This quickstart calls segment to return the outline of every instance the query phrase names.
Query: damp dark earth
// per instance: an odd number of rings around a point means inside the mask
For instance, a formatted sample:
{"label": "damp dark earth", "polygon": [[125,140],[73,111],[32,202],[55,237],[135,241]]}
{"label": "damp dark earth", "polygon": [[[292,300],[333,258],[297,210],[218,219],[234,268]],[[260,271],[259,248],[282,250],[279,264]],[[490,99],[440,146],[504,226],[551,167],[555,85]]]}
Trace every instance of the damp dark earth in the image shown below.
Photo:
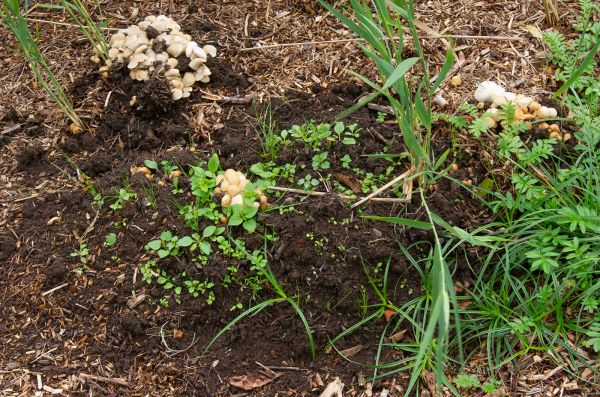
{"label": "damp dark earth", "polygon": [[[0,265],[4,275],[0,281],[0,395],[5,396],[446,396],[593,396],[598,391],[600,230],[598,6],[590,1],[461,2],[179,1],[161,3],[58,1],[48,4],[4,0],[1,4],[0,47],[6,57],[0,61]],[[14,39],[22,30],[40,54]]]}

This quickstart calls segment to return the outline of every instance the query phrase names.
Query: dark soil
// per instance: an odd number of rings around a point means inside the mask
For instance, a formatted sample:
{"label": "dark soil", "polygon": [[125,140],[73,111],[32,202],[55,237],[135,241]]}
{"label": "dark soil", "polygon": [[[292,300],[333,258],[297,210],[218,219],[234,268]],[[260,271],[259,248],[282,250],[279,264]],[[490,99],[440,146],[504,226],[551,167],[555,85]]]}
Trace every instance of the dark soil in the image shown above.
{"label": "dark soil", "polygon": [[[147,159],[168,160],[185,168],[207,158],[212,150],[219,154],[223,168],[233,168],[248,172],[250,165],[264,160],[259,155],[260,140],[249,119],[256,114],[252,106],[222,105],[229,116],[212,139],[212,147],[200,139],[195,153],[185,148],[192,133],[185,116],[201,98],[196,93],[188,102],[172,103],[157,80],[146,86],[130,80],[125,69],[115,71],[105,83],[112,92],[107,108],[95,121],[97,131],[67,138],[61,148],[75,157],[80,171],[89,176],[106,201],[102,210],[92,205],[92,195],[82,189],[46,193],[40,200],[26,202],[18,234],[29,243],[18,250],[18,255],[41,265],[42,287],[45,291],[67,282],[68,286],[52,293],[48,302],[42,305],[37,297],[16,304],[32,316],[46,317],[53,325],[52,309],[61,308],[69,320],[66,338],[82,342],[73,348],[72,355],[85,354],[86,360],[98,360],[114,369],[114,376],[125,378],[134,371],[157,371],[189,396],[228,395],[236,390],[219,380],[256,369],[255,361],[268,365],[299,367],[304,370],[289,372],[255,394],[272,396],[279,390],[298,390],[312,396],[307,374],[311,371],[331,371],[350,384],[362,367],[341,359],[335,352],[326,353],[322,350],[329,340],[361,318],[361,299],[378,302],[365,272],[380,281],[384,267],[389,263],[389,300],[398,306],[419,294],[422,281],[397,246],[434,238],[430,233],[363,219],[359,215],[401,216],[425,220],[418,197],[406,206],[385,203],[364,205],[359,213],[333,194],[310,198],[294,195],[272,195],[272,210],[260,214],[260,231],[274,232],[278,239],[267,248],[272,270],[289,295],[299,294],[299,303],[312,329],[318,350],[316,362],[311,360],[308,341],[300,320],[286,303],[280,303],[240,322],[202,356],[203,349],[214,335],[238,314],[229,310],[240,301],[246,308],[252,292],[240,283],[224,288],[222,281],[230,265],[238,268],[237,280],[252,275],[247,260],[214,255],[207,266],[198,267],[186,256],[160,262],[167,272],[186,272],[195,278],[215,280],[215,302],[210,305],[183,292],[181,302],[167,297],[168,309],[157,304],[166,294],[161,286],[143,283],[138,269],[148,258],[143,246],[167,229],[180,236],[191,234],[173,203],[186,204],[192,197],[172,194],[171,180],[157,172],[151,181],[140,174],[130,175],[130,166],[139,166]],[[399,153],[405,149],[397,139],[397,126],[376,123],[376,113],[363,108],[345,122],[356,122],[363,130],[357,146],[333,144],[330,149],[331,172],[352,179],[358,177],[341,166],[341,158],[349,153],[354,165],[376,175],[384,173],[389,161],[364,155],[384,152]],[[292,91],[270,103],[279,130],[311,120],[318,122],[330,121],[363,94],[363,89],[354,85],[339,85],[314,95]],[[488,216],[469,192],[443,179],[427,197],[432,210],[451,224],[468,229]],[[337,344],[340,349],[362,345],[362,350],[351,359],[370,364],[385,322],[381,319],[367,324]],[[314,152],[298,144],[284,150],[276,160],[277,164],[296,163],[299,178],[309,171]],[[225,65],[214,64],[216,85],[243,90],[251,85],[245,76],[236,75]],[[474,157],[463,155],[458,178],[472,178],[475,185],[485,179],[485,167]],[[19,154],[18,163],[23,170],[36,169],[46,154],[40,147],[31,146]],[[115,212],[108,207],[124,183],[138,196]],[[32,371],[44,368],[47,376],[58,376],[65,371],[43,359],[28,364]],[[264,247],[261,236],[235,231],[250,251]],[[90,250],[90,262],[84,266],[72,253],[80,248],[78,237],[83,235]],[[35,335],[13,347],[15,354],[34,348],[43,341]],[[0,238],[0,260],[6,260],[15,248],[9,237]],[[266,284],[250,303],[276,296]],[[440,153],[451,144],[442,130],[435,146]],[[148,297],[139,305],[131,308],[127,301],[143,293]],[[113,246],[104,246],[106,234],[116,233],[118,242]],[[383,350],[382,361],[398,358],[395,351]],[[277,207],[294,204],[294,211],[280,214]],[[128,395],[127,388],[110,386],[116,395]],[[176,354],[166,351],[161,332],[170,349],[185,350]],[[75,178],[77,172],[66,164],[60,164]],[[459,270],[467,265],[459,263],[457,278],[469,278]],[[174,329],[183,332],[182,338],[173,338]],[[76,90],[84,96],[84,86],[78,83]],[[129,103],[134,94],[138,101],[133,107]],[[181,177],[182,187],[187,188],[187,178]],[[47,223],[59,213],[60,221]],[[466,175],[465,167],[473,167],[471,175]],[[164,151],[179,144],[183,149]],[[394,174],[404,171],[403,165]]]}

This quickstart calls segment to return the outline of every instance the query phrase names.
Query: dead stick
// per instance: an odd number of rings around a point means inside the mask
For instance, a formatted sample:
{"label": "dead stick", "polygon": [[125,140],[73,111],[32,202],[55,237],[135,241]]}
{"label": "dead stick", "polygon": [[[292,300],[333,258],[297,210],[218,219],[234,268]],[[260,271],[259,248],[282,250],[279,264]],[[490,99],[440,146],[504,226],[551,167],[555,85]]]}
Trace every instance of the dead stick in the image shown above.
{"label": "dead stick", "polygon": [[84,379],[88,379],[100,382],[113,384],[120,385],[125,387],[129,387],[129,383],[123,379],[119,378],[111,378],[100,376],[82,373],[81,374],[80,372],[79,377]]}
{"label": "dead stick", "polygon": [[[318,41],[299,42],[268,45],[240,49],[241,52],[256,50],[261,50],[279,48],[298,46],[332,44],[359,41],[365,41],[365,39],[359,38],[354,38],[350,39],[342,39]],[[419,36],[419,39],[432,40],[457,39],[473,39],[488,40],[511,41],[519,41],[523,39],[515,36],[492,36],[470,35],[436,35],[434,36]],[[388,37],[386,40],[390,40]]]}
{"label": "dead stick", "polygon": [[[390,187],[404,179],[413,172],[412,168],[407,171],[386,184],[374,192],[363,198],[351,206],[352,209],[362,204],[367,201],[371,200],[375,201],[375,196],[379,195]],[[405,200],[406,203],[406,199]]]}
{"label": "dead stick", "polygon": [[[286,188],[274,186],[268,186],[267,189],[284,192],[304,195],[321,197],[326,195],[330,193],[324,192],[310,191],[298,189],[290,188]],[[399,203],[405,203],[409,200],[402,198],[374,198],[370,201],[382,202]],[[355,200],[357,197],[340,194],[336,194],[336,196],[342,199],[347,200]]]}
{"label": "dead stick", "polygon": [[46,296],[62,288],[63,288],[68,285],[68,283],[64,283],[62,284],[57,286],[49,290],[42,293],[41,296]]}

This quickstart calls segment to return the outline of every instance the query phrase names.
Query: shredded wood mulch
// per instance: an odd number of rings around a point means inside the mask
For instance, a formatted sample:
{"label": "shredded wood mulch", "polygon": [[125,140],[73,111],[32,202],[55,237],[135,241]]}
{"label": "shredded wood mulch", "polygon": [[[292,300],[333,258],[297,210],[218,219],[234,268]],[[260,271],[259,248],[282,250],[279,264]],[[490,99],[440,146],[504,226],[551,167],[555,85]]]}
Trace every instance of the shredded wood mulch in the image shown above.
{"label": "shredded wood mulch", "polygon": [[[144,330],[136,340],[116,340],[109,316],[124,317],[140,303],[140,297],[120,297],[118,273],[136,264],[121,264],[113,268],[85,273],[73,283],[52,282],[61,278],[52,252],[94,231],[95,214],[91,206],[76,202],[87,216],[77,222],[82,227],[55,235],[50,227],[61,221],[62,208],[51,218],[39,223],[44,239],[24,240],[19,232],[25,217],[48,197],[81,191],[81,183],[64,171],[51,166],[65,161],[59,145],[69,138],[68,123],[36,83],[10,32],[0,25],[0,157],[0,262],[3,272],[0,283],[0,396],[100,395],[157,396],[246,396],[219,375],[221,358],[213,357],[208,361],[178,353],[166,343],[140,360],[132,351],[141,348],[147,338],[160,338],[162,329]],[[116,2],[86,2],[98,19],[111,18],[110,29],[125,27],[150,14],[164,13],[172,16],[199,41],[213,43],[226,60],[229,75],[239,79],[239,86],[199,87],[206,98],[225,97],[266,101],[298,92],[312,97],[340,82],[361,83],[346,72],[351,69],[375,79],[373,69],[350,39],[350,33],[313,0]],[[543,1],[438,1],[418,1],[417,9],[428,61],[435,71],[441,67],[448,42],[435,37],[439,34],[463,36],[451,40],[461,62],[451,75],[461,74],[463,84],[457,87],[444,83],[441,94],[449,101],[446,112],[470,98],[479,81],[493,79],[519,93],[545,95],[553,90],[542,41],[530,32],[547,29]],[[41,49],[58,78],[74,98],[78,115],[93,128],[97,127],[101,111],[111,99],[100,80],[96,80],[81,93],[77,90],[95,70],[87,42],[65,15],[34,3],[30,11],[30,27],[39,31]],[[501,369],[504,385],[496,395],[559,396],[595,395],[588,382],[596,382],[589,370],[575,367],[565,354],[566,368],[550,355],[532,353]],[[341,359],[333,354],[318,367],[293,363],[250,363],[258,374],[275,370],[279,376],[265,382],[267,390],[250,391],[250,395],[317,396],[339,374],[334,371]],[[373,391],[367,368],[345,378],[344,396],[401,396],[408,374],[403,374],[386,380]],[[207,99],[189,119],[199,119],[197,126],[205,134],[219,134],[214,127],[224,115],[213,100]],[[568,34],[579,9],[576,2],[561,3],[558,30]],[[102,292],[86,301],[69,302],[66,294],[104,280],[112,280],[101,288]],[[487,359],[482,355],[476,355],[465,371],[487,380]],[[95,148],[73,155],[76,160],[91,158]],[[115,300],[121,303],[117,312],[107,313]],[[89,200],[89,194],[81,192],[80,201]],[[119,364],[125,355],[128,366]],[[429,393],[424,382],[422,395]],[[292,375],[296,381],[285,383]],[[265,370],[264,365],[277,365]]]}

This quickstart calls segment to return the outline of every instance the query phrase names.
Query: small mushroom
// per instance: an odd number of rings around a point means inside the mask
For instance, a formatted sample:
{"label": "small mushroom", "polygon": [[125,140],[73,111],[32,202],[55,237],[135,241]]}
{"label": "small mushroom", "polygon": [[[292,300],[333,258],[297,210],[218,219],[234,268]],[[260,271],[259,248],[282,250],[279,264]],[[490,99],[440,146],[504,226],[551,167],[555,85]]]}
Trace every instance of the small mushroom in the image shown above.
{"label": "small mushroom", "polygon": [[177,42],[173,42],[167,49],[167,53],[175,58],[179,57],[183,52],[185,49],[185,45],[181,43]]}
{"label": "small mushroom", "polygon": [[217,48],[212,45],[205,45],[203,48],[204,52],[208,55],[214,58],[217,54]]}
{"label": "small mushroom", "polygon": [[222,208],[226,208],[230,206],[232,201],[232,196],[228,194],[226,194],[222,197],[221,202],[221,206]]}
{"label": "small mushroom", "polygon": [[196,81],[194,74],[190,72],[186,72],[183,77],[183,83],[185,87],[191,87]]}
{"label": "small mushroom", "polygon": [[194,58],[196,59],[192,59],[189,64],[189,67],[194,70],[198,70],[200,67],[204,65],[204,60],[203,60],[199,58]]}
{"label": "small mushroom", "polygon": [[243,198],[241,194],[237,194],[237,195],[232,197],[231,204],[232,205],[243,205]]}
{"label": "small mushroom", "polygon": [[182,89],[175,88],[171,90],[172,94],[172,99],[176,101],[177,100],[181,99],[183,97],[183,93]]}

